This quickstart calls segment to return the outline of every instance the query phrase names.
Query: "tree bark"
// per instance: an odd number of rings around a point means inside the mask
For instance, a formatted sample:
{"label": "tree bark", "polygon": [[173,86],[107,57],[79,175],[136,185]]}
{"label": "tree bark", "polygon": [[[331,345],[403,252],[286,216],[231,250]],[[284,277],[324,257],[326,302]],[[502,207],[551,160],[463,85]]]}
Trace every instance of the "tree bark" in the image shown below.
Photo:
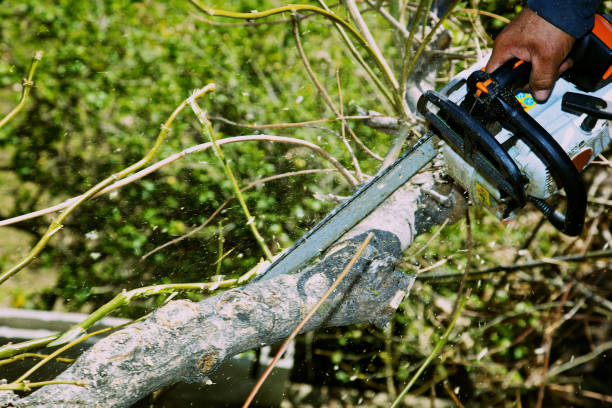
{"label": "tree bark", "polygon": [[395,310],[409,291],[414,279],[395,268],[404,250],[410,246],[416,236],[447,219],[454,222],[463,215],[466,204],[461,193],[440,179],[437,173],[430,171],[413,178],[413,183],[398,190],[375,211],[330,248],[322,259],[299,273],[286,275],[236,288],[198,302],[177,299],[160,308],[145,320],[118,331],[98,342],[56,379],[71,381],[85,381],[86,386],[64,385],[48,385],[21,399],[8,392],[0,393],[0,405],[18,407],[68,407],[83,406],[126,407],[162,387],[179,381],[198,382],[205,380],[223,361],[241,352],[277,342],[285,338],[319,299],[347,264],[370,231],[376,234],[347,276],[303,330],[308,331],[324,327],[342,326],[360,323],[373,323],[381,327],[387,324]]}

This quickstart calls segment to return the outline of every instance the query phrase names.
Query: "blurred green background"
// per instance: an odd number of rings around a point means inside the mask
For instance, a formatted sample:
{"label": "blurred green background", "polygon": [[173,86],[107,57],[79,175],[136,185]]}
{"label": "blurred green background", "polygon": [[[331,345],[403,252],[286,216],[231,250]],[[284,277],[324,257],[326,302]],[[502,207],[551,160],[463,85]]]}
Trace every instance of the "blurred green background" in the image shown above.
{"label": "blurred green background", "polygon": [[[83,192],[98,181],[138,160],[153,143],[160,125],[193,90],[214,81],[218,89],[200,103],[211,114],[240,122],[273,123],[312,120],[331,116],[302,69],[289,24],[243,27],[207,24],[199,19],[199,13],[187,2],[102,1],[93,3],[68,1],[54,2],[35,1],[4,4],[0,9],[0,79],[2,111],[8,111],[17,100],[19,85],[35,50],[41,49],[46,53],[35,77],[36,85],[24,111],[0,133],[1,217],[6,218],[47,206]],[[65,229],[30,269],[58,273],[58,284],[40,296],[27,296],[25,307],[52,308],[58,298],[70,309],[78,309],[86,302],[98,304],[119,290],[159,282],[200,281],[215,273],[219,235],[218,221],[222,221],[226,249],[234,252],[223,260],[221,274],[243,273],[263,256],[247,228],[237,202],[232,202],[211,225],[185,240],[141,261],[140,256],[202,223],[233,191],[211,151],[188,156],[139,182],[121,189],[118,193],[89,202],[67,220]],[[257,218],[257,225],[275,251],[285,247],[308,228],[332,205],[313,199],[313,191],[348,195],[351,189],[335,174],[299,176],[272,182],[245,193],[248,205]],[[223,147],[241,184],[274,174],[304,169],[331,167],[304,148],[260,142],[250,142]],[[346,110],[354,110],[355,104],[381,110],[368,94],[359,94],[361,84],[352,62],[346,57],[338,39],[326,39],[330,28],[314,17],[303,23],[305,46],[326,85],[335,84],[334,71],[339,68],[345,87]],[[175,123],[158,159],[207,140],[193,114],[187,108]],[[17,248],[3,253],[0,264],[5,268],[24,254],[29,241],[8,238],[10,232],[21,232],[20,238],[38,238],[51,218],[46,217],[3,228],[6,244]],[[348,166],[351,161],[335,135],[316,129],[300,128],[267,133],[300,137],[319,144]],[[357,125],[365,142],[382,155],[389,138]],[[215,122],[218,137],[260,133]],[[266,6],[256,1],[243,3],[237,8],[247,10]],[[362,156],[364,169],[373,170],[373,164]]]}
{"label": "blurred green background", "polygon": [[[36,49],[45,53],[35,77],[36,85],[23,111],[0,132],[0,218],[8,218],[52,205],[82,193],[100,180],[140,159],[152,144],[161,125],[180,102],[194,90],[214,81],[218,89],[199,102],[210,115],[242,123],[298,122],[333,117],[307,76],[297,52],[288,15],[271,18],[279,24],[246,25],[235,20],[205,17],[186,1],[4,1],[0,1],[0,112],[8,112],[19,98],[20,84]],[[227,256],[221,260],[220,274],[240,276],[264,256],[249,231],[237,201],[232,201],[208,227],[143,259],[143,255],[201,225],[233,191],[211,151],[190,155],[116,192],[85,203],[65,221],[65,226],[35,262],[0,288],[0,306],[89,312],[123,290],[158,283],[204,281],[216,274],[220,238]],[[470,283],[473,290],[455,347],[423,376],[425,385],[451,378],[451,385],[461,384],[459,397],[492,407],[523,391],[532,402],[538,390],[523,384],[537,364],[543,324],[559,295],[559,279],[588,276],[598,283],[606,277],[607,265],[594,262],[586,265],[540,268],[531,280],[496,277]],[[397,384],[408,379],[443,331],[459,283],[453,282],[419,282],[398,313],[388,334],[368,326],[323,331],[300,341],[298,357],[310,362],[296,371],[294,378],[390,389],[383,370],[391,365]],[[335,172],[286,177],[244,192],[257,226],[274,252],[287,247],[335,205],[314,194],[348,196],[352,188]],[[596,234],[583,246],[544,225],[531,234],[540,217],[531,211],[506,228],[481,209],[472,209],[474,252],[472,268],[566,254],[578,249],[593,250],[605,247],[605,239]],[[339,72],[345,114],[354,115],[361,108],[391,114],[369,86],[364,70],[355,64],[330,24],[317,16],[300,21],[303,45],[315,72],[336,103],[339,99],[335,73]],[[248,142],[223,146],[241,185],[270,175],[307,169],[328,169],[332,166],[303,147],[260,142]],[[467,12],[455,12],[445,26],[453,36],[452,52],[468,58],[448,59],[440,69],[438,87],[470,63],[491,43],[477,30],[478,21],[492,37],[504,27],[500,20]],[[415,253],[430,236],[420,237],[406,257],[407,265],[425,267],[443,261],[445,270],[462,271],[467,259],[467,229],[465,221],[446,228],[428,249]],[[320,145],[352,171],[351,159],[341,141],[339,122],[307,127],[252,131],[212,120],[218,137],[263,133],[301,138]],[[46,216],[0,229],[0,267],[5,270],[25,255],[53,218]],[[156,160],[207,141],[195,117],[187,108],[175,123]],[[361,2],[367,22],[392,66],[400,66],[390,24]],[[383,156],[392,138],[355,121],[348,123],[370,149]],[[521,9],[521,1],[472,1],[460,3],[457,9],[479,8],[511,18]],[[609,357],[603,358],[577,383],[603,392],[610,375]],[[261,10],[282,5],[280,1],[211,1],[212,6],[239,11]],[[586,333],[562,343],[554,356],[581,355],[590,349]],[[163,296],[135,302],[121,314],[135,317],[163,302]],[[604,322],[593,337],[608,338],[610,313],[596,312],[592,304],[584,314],[593,313]],[[379,163],[355,148],[363,171],[373,175]],[[609,229],[609,214],[607,209],[599,219]],[[329,375],[315,378],[312,364]],[[340,16],[348,18],[343,6],[333,8]],[[493,397],[500,389],[506,390],[499,402]],[[587,171],[587,179],[595,177],[597,169]],[[501,316],[500,324],[486,325]]]}
{"label": "blurred green background", "polygon": [[[42,208],[80,194],[100,180],[138,160],[152,144],[161,125],[179,103],[195,89],[214,81],[218,89],[200,103],[210,114],[243,123],[299,122],[334,116],[319,97],[302,66],[289,23],[248,26],[234,20],[205,18],[187,1],[110,1],[91,2],[63,1],[2,2],[0,9],[0,112],[8,111],[14,104],[31,57],[38,48],[45,53],[35,78],[35,87],[23,112],[0,132],[0,217],[8,218]],[[222,221],[226,250],[233,249],[232,255],[223,258],[221,274],[243,273],[263,256],[245,225],[238,203],[233,201],[211,225],[179,243],[142,260],[142,255],[200,225],[233,192],[212,152],[193,154],[111,195],[88,202],[66,221],[64,229],[29,269],[57,275],[57,284],[36,295],[27,286],[8,295],[4,287],[0,292],[0,303],[51,309],[57,302],[70,310],[105,301],[118,290],[159,282],[200,281],[216,271],[219,233],[218,221]],[[304,175],[272,182],[245,193],[248,204],[257,219],[257,226],[275,251],[284,248],[316,222],[333,204],[313,198],[313,193],[350,195],[350,187],[336,174]],[[316,73],[334,100],[338,100],[335,73],[339,71],[346,114],[357,114],[356,106],[390,114],[370,89],[363,70],[354,63],[326,20],[314,16],[301,22],[302,41]],[[241,184],[274,174],[330,166],[305,148],[261,142],[249,142],[224,147]],[[4,269],[19,259],[44,231],[52,217],[48,216],[2,228],[0,265]],[[317,143],[352,170],[350,158],[339,139],[340,127],[336,122],[323,128],[271,129],[268,134],[293,136]],[[207,140],[193,114],[188,109],[177,119],[157,160]],[[388,24],[372,11],[367,15],[389,60],[397,65],[397,53]],[[373,151],[384,156],[391,138],[354,121],[349,124]],[[283,5],[276,1],[244,1],[215,3],[211,5],[245,11]],[[218,137],[262,133],[214,121]],[[364,172],[372,174],[377,163],[355,148]],[[488,7],[509,14],[515,10],[512,2],[491,3]],[[469,43],[469,33],[459,32],[463,25],[449,24],[459,42]],[[503,25],[496,19],[487,20],[491,32]],[[348,17],[343,7],[335,7],[341,16]],[[460,60],[455,72],[466,65]]]}

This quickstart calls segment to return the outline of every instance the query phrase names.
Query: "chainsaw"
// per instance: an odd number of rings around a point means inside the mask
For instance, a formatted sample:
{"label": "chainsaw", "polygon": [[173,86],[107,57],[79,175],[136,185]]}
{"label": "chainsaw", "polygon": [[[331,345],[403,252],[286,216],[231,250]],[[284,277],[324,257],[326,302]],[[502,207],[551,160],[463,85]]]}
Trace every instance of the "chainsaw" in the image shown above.
{"label": "chainsaw", "polygon": [[[576,42],[569,56],[575,63],[557,82],[546,103],[536,103],[531,93],[524,91],[531,71],[530,63],[516,59],[508,61],[492,73],[485,72],[483,60],[459,74],[439,91],[426,91],[419,100],[416,108],[428,122],[430,130],[398,159],[370,180],[279,256],[256,280],[266,280],[282,274],[294,272],[307,265],[382,203],[385,199],[406,182],[441,151],[446,173],[467,191],[472,202],[483,206],[503,222],[511,221],[520,209],[531,203],[562,233],[572,236],[579,235],[583,229],[587,202],[587,195],[580,173],[611,141],[610,122],[612,115],[612,78],[612,16],[596,14],[594,29]],[[564,210],[560,211],[548,201],[553,197],[564,197]]]}

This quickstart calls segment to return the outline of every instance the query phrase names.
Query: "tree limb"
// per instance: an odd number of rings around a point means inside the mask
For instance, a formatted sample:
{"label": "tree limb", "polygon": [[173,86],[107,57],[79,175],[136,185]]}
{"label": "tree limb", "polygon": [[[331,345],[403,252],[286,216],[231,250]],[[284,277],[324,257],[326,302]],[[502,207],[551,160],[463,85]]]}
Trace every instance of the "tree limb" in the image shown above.
{"label": "tree limb", "polygon": [[[21,400],[10,392],[0,393],[0,406],[27,407],[63,407],[88,406],[124,407],[167,385],[180,381],[201,382],[225,360],[238,353],[284,339],[330,286],[352,257],[368,232],[374,232],[374,237],[347,276],[305,327],[303,332],[325,327],[343,326],[360,323],[373,323],[381,327],[386,325],[414,282],[415,278],[395,269],[403,252],[413,241],[415,236],[448,219],[453,223],[463,214],[466,204],[461,193],[438,179],[437,173],[427,172],[414,178],[414,183],[398,190],[375,211],[335,244],[320,261],[300,272],[254,283],[222,293],[199,302],[176,300],[155,311],[149,318],[114,333],[98,342],[55,380],[62,381],[84,381],[86,386],[59,384],[44,386]],[[440,204],[440,194],[448,198]]]}

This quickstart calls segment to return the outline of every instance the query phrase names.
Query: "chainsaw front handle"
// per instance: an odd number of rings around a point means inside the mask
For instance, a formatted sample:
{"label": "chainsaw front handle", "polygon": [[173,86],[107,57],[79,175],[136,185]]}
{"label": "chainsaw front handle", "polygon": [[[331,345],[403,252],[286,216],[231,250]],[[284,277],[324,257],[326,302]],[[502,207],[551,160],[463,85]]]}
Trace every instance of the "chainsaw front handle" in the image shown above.
{"label": "chainsaw front handle", "polygon": [[567,154],[554,138],[532,117],[525,110],[515,97],[513,92],[528,81],[531,65],[516,59],[507,62],[491,74],[481,71],[474,71],[467,80],[468,95],[472,95],[485,113],[487,117],[494,118],[517,137],[527,144],[530,148],[542,161],[559,187],[566,191],[566,208],[564,214],[558,212],[542,199],[529,196],[530,200],[546,217],[556,228],[567,235],[574,236],[579,235],[583,229],[587,202],[586,191],[579,172]]}

